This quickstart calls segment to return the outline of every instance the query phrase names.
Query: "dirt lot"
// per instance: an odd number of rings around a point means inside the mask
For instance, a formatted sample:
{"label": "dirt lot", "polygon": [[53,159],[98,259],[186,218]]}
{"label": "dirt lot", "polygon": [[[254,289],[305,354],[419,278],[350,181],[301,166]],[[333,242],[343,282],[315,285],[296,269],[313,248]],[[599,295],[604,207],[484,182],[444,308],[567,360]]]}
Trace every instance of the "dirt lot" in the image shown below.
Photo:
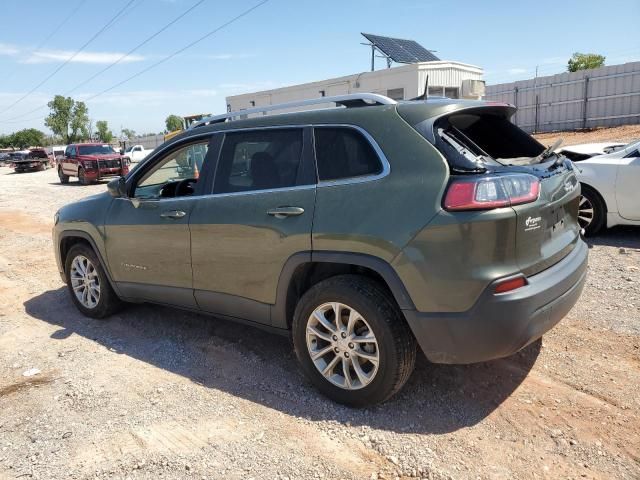
{"label": "dirt lot", "polygon": [[[133,305],[105,322],[84,318],[75,310],[57,273],[52,253],[50,230],[54,211],[65,203],[104,190],[105,186],[60,185],[53,170],[18,175],[0,166],[0,440],[0,478],[187,478],[262,479],[332,478],[357,479],[408,477],[469,479],[556,478],[640,478],[640,229],[617,228],[592,241],[588,283],[578,306],[541,341],[508,359],[470,366],[436,366],[421,360],[404,391],[384,405],[362,411],[343,408],[319,396],[300,374],[288,339],[219,320],[150,305]],[[34,367],[41,373],[26,378],[23,374]]]}
{"label": "dirt lot", "polygon": [[563,146],[568,146],[583,143],[590,143],[612,141],[616,141],[626,143],[635,140],[640,140],[640,125],[627,125],[613,128],[599,128],[587,130],[568,132],[561,132],[541,133],[534,136],[541,142],[546,145],[551,145],[559,138],[563,139]]}

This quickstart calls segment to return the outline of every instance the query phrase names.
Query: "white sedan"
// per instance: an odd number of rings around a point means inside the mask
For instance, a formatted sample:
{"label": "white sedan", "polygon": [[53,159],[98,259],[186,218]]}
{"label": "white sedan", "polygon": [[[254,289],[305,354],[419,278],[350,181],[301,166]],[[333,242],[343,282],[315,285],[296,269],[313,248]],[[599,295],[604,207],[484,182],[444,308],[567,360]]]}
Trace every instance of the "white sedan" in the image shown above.
{"label": "white sedan", "polygon": [[582,196],[580,200],[578,218],[587,235],[593,235],[604,227],[611,227],[615,225],[640,225],[640,141],[635,141],[629,144],[589,144],[562,148],[557,151],[573,161],[582,189]]}

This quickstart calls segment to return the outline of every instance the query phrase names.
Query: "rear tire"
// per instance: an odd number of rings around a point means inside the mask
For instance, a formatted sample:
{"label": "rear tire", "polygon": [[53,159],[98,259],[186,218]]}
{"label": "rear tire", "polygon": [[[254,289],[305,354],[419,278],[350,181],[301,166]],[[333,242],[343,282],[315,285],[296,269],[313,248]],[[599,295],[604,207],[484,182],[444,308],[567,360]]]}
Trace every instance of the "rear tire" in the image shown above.
{"label": "rear tire", "polygon": [[585,236],[592,236],[596,234],[605,226],[606,218],[606,207],[600,195],[592,188],[581,183],[581,196],[579,202],[578,218],[580,225],[585,231]]}
{"label": "rear tire", "polygon": [[[295,352],[305,374],[321,393],[339,403],[355,407],[362,407],[385,401],[401,389],[408,379],[415,365],[416,353],[416,342],[401,312],[388,291],[372,279],[356,275],[342,275],[330,278],[315,285],[302,296],[295,310],[292,331]],[[335,313],[336,309],[340,314],[339,324]]]}
{"label": "rear tire", "polygon": [[85,244],[76,244],[69,251],[65,260],[65,273],[68,290],[74,303],[80,312],[89,317],[99,319],[105,318],[116,312],[121,307],[122,302],[117,296],[110,284],[104,269],[92,248]]}
{"label": "rear tire", "polygon": [[58,169],[58,176],[61,184],[65,184],[69,183],[69,176],[64,174],[62,170],[62,169],[61,165]]}

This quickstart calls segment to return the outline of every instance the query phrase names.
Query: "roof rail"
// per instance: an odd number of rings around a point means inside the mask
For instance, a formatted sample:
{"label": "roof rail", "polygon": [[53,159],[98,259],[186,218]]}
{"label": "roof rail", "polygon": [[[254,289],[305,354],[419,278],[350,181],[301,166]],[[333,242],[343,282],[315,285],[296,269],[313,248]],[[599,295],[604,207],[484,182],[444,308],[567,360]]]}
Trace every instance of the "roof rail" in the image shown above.
{"label": "roof rail", "polygon": [[292,108],[332,103],[350,108],[351,107],[356,107],[376,105],[394,105],[398,103],[390,98],[382,95],[370,93],[357,93],[343,95],[322,97],[310,99],[251,108],[208,117],[192,124],[189,129],[211,124],[224,122],[233,118],[251,114],[267,112]]}

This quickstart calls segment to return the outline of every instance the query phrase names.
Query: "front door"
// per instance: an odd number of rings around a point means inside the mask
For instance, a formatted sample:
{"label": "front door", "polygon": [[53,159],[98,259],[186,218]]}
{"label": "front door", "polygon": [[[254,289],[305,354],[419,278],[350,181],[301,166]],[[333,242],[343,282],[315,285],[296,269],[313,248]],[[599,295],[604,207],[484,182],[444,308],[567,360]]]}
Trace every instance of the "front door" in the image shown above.
{"label": "front door", "polygon": [[213,194],[203,197],[195,207],[191,216],[192,254],[194,293],[199,306],[206,311],[266,324],[270,324],[270,305],[275,304],[277,283],[284,265],[289,257],[295,253],[311,250],[311,230],[315,200],[315,175],[310,148],[310,129],[294,128],[277,128],[229,133],[225,135],[216,170]]}
{"label": "front door", "polygon": [[629,220],[640,220],[640,194],[638,190],[640,186],[640,150],[636,147],[633,151],[620,161],[617,172],[616,197],[620,216]]}
{"label": "front door", "polygon": [[198,179],[208,147],[208,139],[178,146],[136,172],[128,182],[129,198],[119,198],[114,201],[107,215],[105,226],[107,256],[114,279],[123,296],[134,299],[146,300],[173,305],[197,308],[193,297],[189,222],[201,186]]}
{"label": "front door", "polygon": [[69,145],[66,149],[65,154],[62,165],[62,170],[65,175],[73,176],[77,176],[77,147],[74,145]]}

